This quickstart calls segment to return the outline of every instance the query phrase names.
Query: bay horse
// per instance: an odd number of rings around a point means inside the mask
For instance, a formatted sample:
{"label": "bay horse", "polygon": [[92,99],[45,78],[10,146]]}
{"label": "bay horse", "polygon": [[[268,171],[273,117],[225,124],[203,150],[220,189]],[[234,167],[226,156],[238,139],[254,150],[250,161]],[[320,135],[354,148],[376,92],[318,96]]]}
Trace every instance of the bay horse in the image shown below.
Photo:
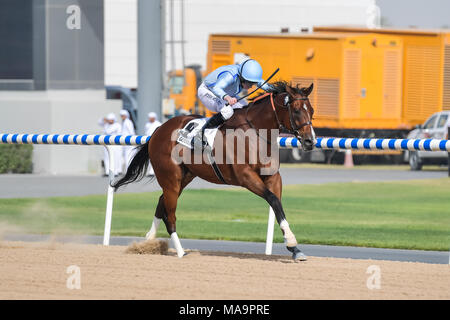
{"label": "bay horse", "polygon": [[[281,202],[282,182],[279,170],[279,162],[276,163],[276,171],[269,175],[262,175],[261,170],[272,164],[254,163],[249,162],[249,147],[244,144],[246,154],[244,163],[228,163],[216,164],[223,177],[217,175],[210,164],[204,162],[198,163],[173,161],[173,151],[176,146],[181,147],[172,136],[185,126],[190,120],[195,119],[199,115],[185,115],[171,118],[157,129],[147,143],[137,148],[137,152],[131,161],[124,176],[112,184],[115,190],[124,185],[142,179],[146,174],[149,160],[153,167],[156,178],[163,192],[159,199],[151,228],[146,236],[147,240],[156,238],[156,232],[161,219],[164,223],[180,259],[185,253],[176,232],[176,215],[177,201],[184,188],[196,177],[218,184],[226,184],[244,187],[267,201],[273,210],[284,237],[285,244],[295,260],[306,260],[306,256],[297,248],[297,241],[288,224]],[[258,130],[264,129],[271,130],[277,134],[279,130],[287,131],[299,139],[304,150],[309,151],[313,149],[315,144],[315,135],[312,125],[312,119],[314,111],[308,97],[313,89],[313,83],[307,88],[294,87],[283,80],[271,84],[271,88],[267,93],[260,96],[243,109],[234,109],[234,115],[218,129],[214,146],[215,155],[219,149],[225,153],[230,149],[235,153],[230,156],[236,159],[236,150],[227,147],[230,141],[217,145],[217,136],[221,136],[225,142],[228,129],[255,130],[259,137]],[[272,144],[277,145],[276,155],[271,155],[278,160],[278,145],[269,131],[267,139],[260,139],[267,148]],[[181,153],[192,153],[196,151],[182,146]]]}

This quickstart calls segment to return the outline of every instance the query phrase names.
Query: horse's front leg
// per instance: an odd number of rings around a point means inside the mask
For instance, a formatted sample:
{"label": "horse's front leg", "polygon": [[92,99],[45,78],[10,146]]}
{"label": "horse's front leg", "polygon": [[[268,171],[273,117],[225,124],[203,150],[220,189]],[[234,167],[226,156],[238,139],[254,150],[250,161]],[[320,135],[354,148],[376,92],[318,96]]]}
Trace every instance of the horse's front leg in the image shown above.
{"label": "horse's front leg", "polygon": [[242,185],[254,193],[265,199],[272,208],[275,214],[278,223],[283,233],[285,243],[289,251],[292,252],[292,257],[296,260],[306,260],[306,256],[297,248],[297,241],[287,222],[281,202],[281,191],[282,187],[280,174],[277,173],[264,179],[264,182],[257,173],[251,170],[246,170],[242,175]]}
{"label": "horse's front leg", "polygon": [[291,230],[285,216],[283,208],[281,203],[282,185],[281,175],[277,171],[277,173],[264,179],[264,183],[267,189],[265,192],[265,197],[266,201],[270,204],[275,214],[277,220],[283,233],[284,241],[286,245],[288,250],[292,252],[294,260],[299,260],[303,261],[308,259],[297,247],[298,243],[294,234]]}

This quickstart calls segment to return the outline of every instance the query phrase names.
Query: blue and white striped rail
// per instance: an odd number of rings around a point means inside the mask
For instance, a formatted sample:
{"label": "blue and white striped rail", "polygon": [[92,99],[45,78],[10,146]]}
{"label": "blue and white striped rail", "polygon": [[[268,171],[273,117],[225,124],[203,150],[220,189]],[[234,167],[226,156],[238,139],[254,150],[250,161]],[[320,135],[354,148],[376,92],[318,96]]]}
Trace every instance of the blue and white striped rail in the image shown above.
{"label": "blue and white striped rail", "polygon": [[105,219],[105,225],[103,243],[105,245],[109,245],[110,237],[113,204],[114,190],[111,186],[114,176],[113,167],[114,169],[114,153],[108,148],[115,145],[132,146],[145,144],[150,138],[150,136],[130,136],[112,135],[64,134],[0,134],[0,144],[36,144],[59,145],[95,145],[104,146],[106,149],[110,164],[109,177],[109,182],[107,194],[107,199]]}
{"label": "blue and white striped rail", "polygon": [[7,144],[62,144],[71,145],[138,145],[145,144],[150,138],[150,136],[140,136],[136,135],[132,136],[112,135],[65,134],[0,134],[0,143]]}
{"label": "blue and white striped rail", "polygon": [[[351,149],[374,150],[385,150],[438,151],[445,151],[450,152],[450,140],[428,139],[377,139],[347,138],[323,138],[317,138],[316,148],[327,149]],[[7,144],[44,144],[89,145],[138,145],[145,144],[150,138],[150,136],[142,136],[136,135],[132,136],[112,135],[65,134],[0,134],[0,143]],[[298,139],[290,137],[278,137],[278,143],[281,148],[300,148],[301,144]]]}
{"label": "blue and white striped rail", "polygon": [[[110,173],[109,171],[110,182],[108,188],[103,245],[109,245],[111,226],[113,199],[114,191],[110,184],[114,178],[114,174],[111,170],[113,167],[114,158],[113,154],[109,149],[109,145],[141,145],[146,143],[150,138],[150,136],[95,135],[82,134],[78,135],[62,134],[0,134],[0,144],[37,144],[70,145],[103,145],[107,149],[110,162]],[[316,148],[327,149],[350,149],[379,150],[444,151],[450,152],[450,140],[426,139],[372,139],[350,138],[323,138],[317,138]],[[273,233],[275,217],[273,210],[270,207],[266,245],[266,254],[271,254],[272,249]],[[278,137],[278,145],[282,148],[299,148],[301,145],[298,139],[290,137]]]}
{"label": "blue and white striped rail", "polygon": [[[317,138],[316,148],[327,149],[351,149],[374,150],[399,150],[422,151],[445,151],[450,152],[450,140],[428,139],[379,139],[371,138],[373,139],[351,138],[326,138]],[[298,139],[289,137],[279,137],[278,142],[279,146],[283,148],[299,148],[301,145]]]}

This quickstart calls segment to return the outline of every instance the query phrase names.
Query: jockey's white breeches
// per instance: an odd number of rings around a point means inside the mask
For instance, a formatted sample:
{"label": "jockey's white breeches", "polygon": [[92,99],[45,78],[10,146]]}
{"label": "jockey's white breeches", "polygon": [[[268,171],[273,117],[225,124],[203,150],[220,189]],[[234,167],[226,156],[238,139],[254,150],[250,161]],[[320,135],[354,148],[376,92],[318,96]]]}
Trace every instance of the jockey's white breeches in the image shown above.
{"label": "jockey's white breeches", "polygon": [[238,102],[232,106],[226,105],[226,101],[215,96],[207,87],[203,82],[198,89],[198,96],[200,100],[207,109],[213,112],[220,112],[225,120],[228,120],[234,114],[234,109],[238,109],[244,107],[249,103],[244,99]]}

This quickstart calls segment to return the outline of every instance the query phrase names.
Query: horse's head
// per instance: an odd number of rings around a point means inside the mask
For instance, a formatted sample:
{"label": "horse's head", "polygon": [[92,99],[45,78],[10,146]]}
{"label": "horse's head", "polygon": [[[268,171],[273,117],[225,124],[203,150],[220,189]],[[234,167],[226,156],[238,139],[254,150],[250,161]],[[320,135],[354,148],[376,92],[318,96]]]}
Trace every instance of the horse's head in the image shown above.
{"label": "horse's head", "polygon": [[280,119],[285,127],[300,140],[302,146],[305,151],[309,151],[313,149],[316,142],[315,133],[312,126],[312,122],[314,110],[308,97],[311,93],[313,89],[313,84],[306,88],[292,87],[284,82],[285,90],[285,94],[280,94],[277,98],[281,100],[277,105],[282,105],[287,112],[285,112],[282,120]]}

